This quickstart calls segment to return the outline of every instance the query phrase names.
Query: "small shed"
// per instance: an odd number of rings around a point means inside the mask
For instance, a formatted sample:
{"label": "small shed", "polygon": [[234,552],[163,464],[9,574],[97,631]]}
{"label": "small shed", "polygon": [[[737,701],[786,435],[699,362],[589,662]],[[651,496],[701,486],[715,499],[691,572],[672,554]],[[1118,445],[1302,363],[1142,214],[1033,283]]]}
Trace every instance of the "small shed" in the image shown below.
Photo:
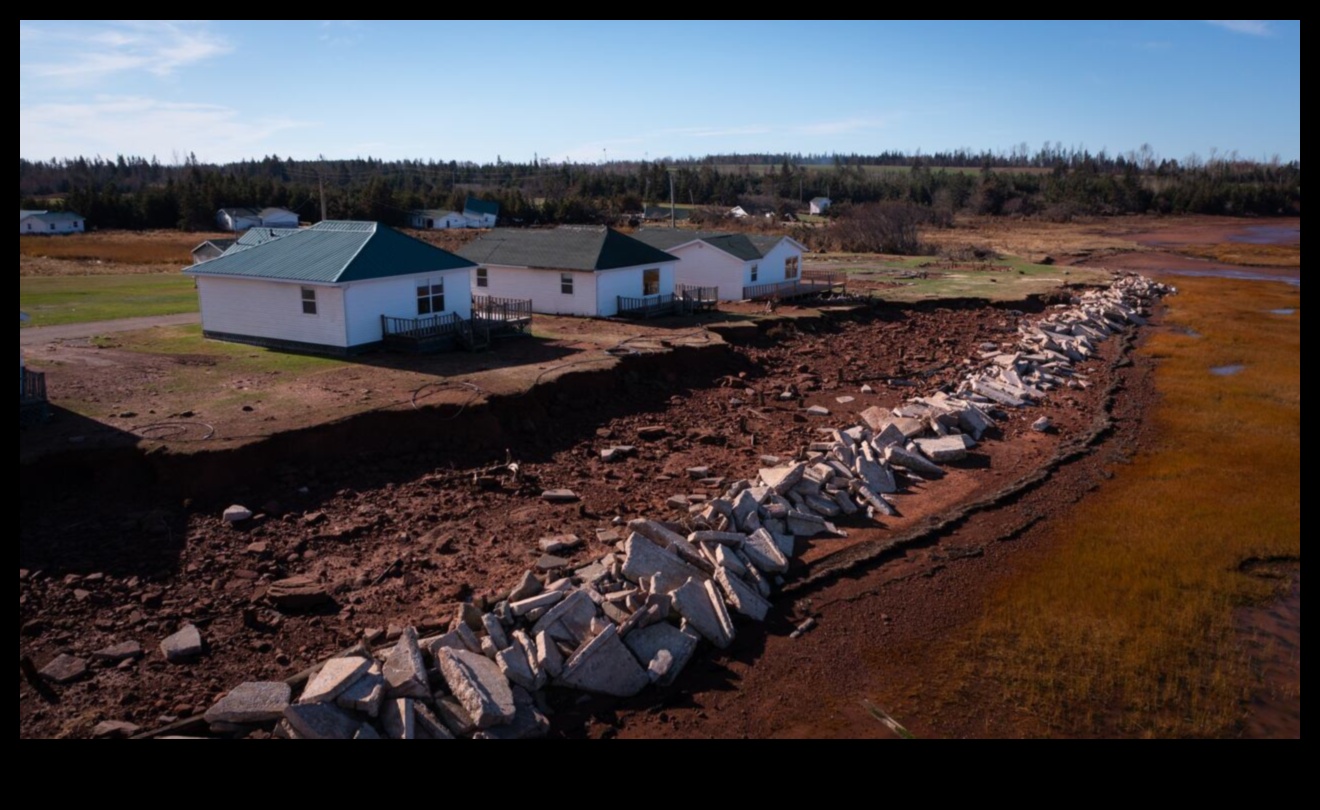
{"label": "small shed", "polygon": [[218,257],[235,244],[236,240],[232,239],[217,238],[205,240],[191,250],[193,263],[197,264]]}
{"label": "small shed", "polygon": [[809,213],[813,215],[821,215],[825,213],[832,204],[831,200],[826,197],[816,197],[811,200],[809,204]]}

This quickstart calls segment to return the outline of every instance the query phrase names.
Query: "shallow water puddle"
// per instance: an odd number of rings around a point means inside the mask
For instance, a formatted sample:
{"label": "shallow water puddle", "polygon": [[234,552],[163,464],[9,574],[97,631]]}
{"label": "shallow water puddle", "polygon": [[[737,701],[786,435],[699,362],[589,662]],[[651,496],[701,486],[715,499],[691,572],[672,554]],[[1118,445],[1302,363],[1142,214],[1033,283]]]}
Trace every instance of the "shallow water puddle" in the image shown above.
{"label": "shallow water puddle", "polygon": [[1279,308],[1269,310],[1270,314],[1285,316],[1290,316],[1296,313],[1297,310],[1293,308]]}
{"label": "shallow water puddle", "polygon": [[1211,373],[1218,376],[1231,376],[1237,374],[1245,369],[1245,365],[1239,364],[1228,364],[1209,368]]}

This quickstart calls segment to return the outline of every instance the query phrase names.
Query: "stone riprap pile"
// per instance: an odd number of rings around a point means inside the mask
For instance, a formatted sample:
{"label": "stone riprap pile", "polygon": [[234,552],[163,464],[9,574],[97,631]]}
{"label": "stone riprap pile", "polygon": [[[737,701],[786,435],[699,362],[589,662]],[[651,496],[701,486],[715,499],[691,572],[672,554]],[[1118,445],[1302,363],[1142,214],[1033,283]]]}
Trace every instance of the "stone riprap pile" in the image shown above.
{"label": "stone riprap pile", "polygon": [[[763,621],[771,607],[770,597],[788,570],[798,537],[847,536],[834,519],[897,514],[891,497],[905,479],[934,480],[979,441],[1005,408],[1024,408],[1047,397],[1051,390],[1088,384],[1073,366],[1095,354],[1099,342],[1130,324],[1142,324],[1156,298],[1170,290],[1143,277],[1123,276],[1105,290],[1086,293],[1034,323],[1023,323],[1012,346],[986,345],[956,390],[915,397],[890,411],[868,407],[857,425],[822,429],[823,438],[789,461],[765,455],[756,478],[733,481],[720,497],[694,504],[670,500],[685,512],[679,521],[633,519],[609,553],[557,580],[530,571],[487,612],[463,604],[443,634],[422,637],[411,627],[401,628],[392,646],[372,651],[363,644],[321,665],[297,694],[281,681],[240,684],[204,715],[218,734],[275,722],[277,735],[293,738],[519,738],[545,735],[549,728],[543,689],[553,686],[618,697],[634,696],[652,684],[670,684],[705,642],[722,649],[733,643],[739,621]],[[542,540],[542,550],[574,548],[579,539],[563,535]],[[692,468],[692,477],[710,481],[708,468]]]}

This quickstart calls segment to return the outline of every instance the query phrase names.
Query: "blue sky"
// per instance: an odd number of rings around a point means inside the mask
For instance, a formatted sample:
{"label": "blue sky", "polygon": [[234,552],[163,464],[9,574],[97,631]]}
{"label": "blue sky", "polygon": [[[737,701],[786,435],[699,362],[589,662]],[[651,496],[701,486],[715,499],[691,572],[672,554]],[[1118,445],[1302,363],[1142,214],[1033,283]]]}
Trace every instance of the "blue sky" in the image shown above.
{"label": "blue sky", "polygon": [[392,22],[319,20],[311,21],[20,21],[20,157],[31,159],[85,155],[153,155],[165,163],[193,152],[203,161],[225,161],[266,155],[528,161],[534,157],[582,162],[733,152],[874,153],[882,151],[1007,150],[1024,142],[1033,152],[1047,141],[1122,154],[1148,144],[1163,157],[1236,153],[1244,158],[1300,160],[1300,22],[1268,20],[1124,21],[868,21]]}

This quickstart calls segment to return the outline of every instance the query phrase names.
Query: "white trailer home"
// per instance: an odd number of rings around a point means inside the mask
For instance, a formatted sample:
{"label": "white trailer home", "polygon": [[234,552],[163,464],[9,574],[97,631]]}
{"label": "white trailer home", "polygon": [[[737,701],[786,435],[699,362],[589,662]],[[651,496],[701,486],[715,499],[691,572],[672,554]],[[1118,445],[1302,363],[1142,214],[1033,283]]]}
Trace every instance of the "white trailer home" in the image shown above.
{"label": "white trailer home", "polygon": [[676,284],[693,287],[717,287],[720,301],[735,301],[753,297],[758,289],[766,285],[793,281],[800,276],[802,257],[805,246],[790,237],[753,234],[705,232],[678,229],[646,228],[632,234],[636,239],[678,257],[680,261],[675,271]]}
{"label": "white trailer home", "polygon": [[77,213],[61,211],[31,210],[20,210],[20,235],[56,235],[85,232],[85,219]]}

